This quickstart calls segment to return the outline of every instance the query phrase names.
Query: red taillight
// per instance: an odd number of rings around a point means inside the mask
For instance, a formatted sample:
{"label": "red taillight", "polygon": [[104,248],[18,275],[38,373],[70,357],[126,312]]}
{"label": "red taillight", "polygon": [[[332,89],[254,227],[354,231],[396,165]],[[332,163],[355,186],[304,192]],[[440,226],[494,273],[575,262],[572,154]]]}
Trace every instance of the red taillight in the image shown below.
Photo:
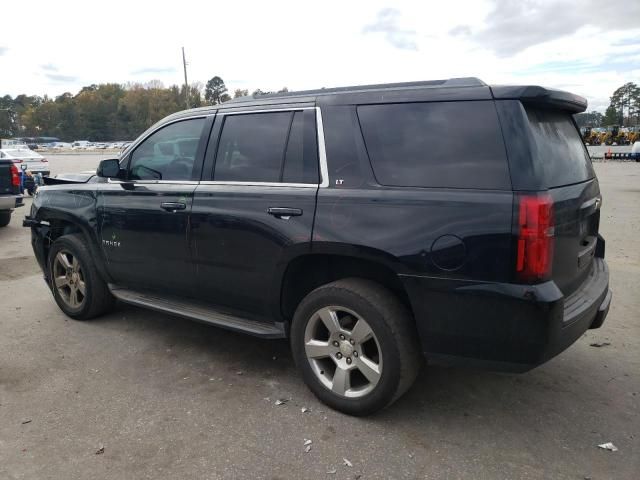
{"label": "red taillight", "polygon": [[547,194],[540,195],[523,195],[519,197],[518,233],[516,267],[517,276],[520,280],[528,282],[540,281],[548,279],[551,273],[553,254],[554,238],[553,199]]}
{"label": "red taillight", "polygon": [[10,167],[11,176],[11,180],[12,186],[14,186],[19,187],[21,182],[20,183],[20,179],[19,172],[17,168],[13,163]]}

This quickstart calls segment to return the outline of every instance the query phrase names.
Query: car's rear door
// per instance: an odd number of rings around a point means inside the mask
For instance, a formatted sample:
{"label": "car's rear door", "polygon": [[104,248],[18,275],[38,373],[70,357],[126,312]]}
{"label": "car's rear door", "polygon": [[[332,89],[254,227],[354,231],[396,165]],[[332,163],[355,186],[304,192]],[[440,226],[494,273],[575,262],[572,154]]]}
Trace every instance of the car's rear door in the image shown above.
{"label": "car's rear door", "polygon": [[527,116],[533,139],[533,155],[538,165],[539,175],[543,178],[553,201],[554,229],[554,251],[552,263],[552,278],[565,295],[572,293],[582,282],[589,272],[595,252],[599,228],[601,197],[598,182],[587,151],[570,114],[557,110],[526,107]]}
{"label": "car's rear door", "polygon": [[[548,106],[540,106],[512,101],[498,101],[498,105],[509,150],[514,189],[522,196],[536,190],[550,196],[552,205],[553,249],[551,260],[551,278],[566,297],[578,289],[590,272],[598,241],[598,234],[602,199],[598,182],[588,153],[570,112]],[[517,135],[508,131],[511,126],[509,108],[515,113],[519,110],[523,123]],[[527,152],[528,162],[518,164],[515,160],[520,149]]]}
{"label": "car's rear door", "polygon": [[190,225],[192,257],[195,264],[198,296],[211,303],[232,308],[260,317],[271,317],[277,307],[274,303],[280,288],[276,281],[290,257],[309,252],[310,247],[319,179],[316,121],[316,109],[308,106],[264,111],[218,112],[211,135],[202,181],[195,191]]}
{"label": "car's rear door", "polygon": [[123,163],[127,165],[125,179],[112,181],[100,188],[97,219],[102,248],[106,261],[106,267],[112,279],[117,285],[140,289],[149,289],[187,295],[192,291],[195,284],[189,248],[188,227],[194,192],[201,170],[208,130],[213,119],[202,116],[176,121],[163,126],[153,132],[129,153]]}

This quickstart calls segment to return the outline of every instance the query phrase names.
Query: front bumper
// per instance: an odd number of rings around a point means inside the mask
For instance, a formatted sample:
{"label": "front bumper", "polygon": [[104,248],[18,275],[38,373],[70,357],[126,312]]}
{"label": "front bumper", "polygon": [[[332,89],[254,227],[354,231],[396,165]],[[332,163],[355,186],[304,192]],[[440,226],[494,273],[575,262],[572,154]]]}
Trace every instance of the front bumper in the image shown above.
{"label": "front bumper", "polygon": [[5,196],[0,196],[0,211],[5,210],[12,210],[16,208],[20,207],[24,205],[24,199],[22,195],[9,195]]}
{"label": "front bumper", "polygon": [[44,274],[45,278],[48,284],[47,272],[48,270],[46,264],[47,249],[46,249],[48,241],[47,240],[50,228],[49,224],[43,223],[28,215],[23,219],[23,227],[27,227],[31,229],[31,244],[36,259],[40,267]]}
{"label": "front bumper", "polygon": [[591,272],[577,291],[566,297],[552,281],[536,285],[523,285],[496,283],[473,283],[455,280],[441,280],[407,276],[402,277],[412,305],[424,352],[430,360],[440,363],[459,364],[504,371],[526,371],[545,362],[571,345],[589,328],[599,328],[606,318],[611,300],[608,266],[603,258],[594,258]]}

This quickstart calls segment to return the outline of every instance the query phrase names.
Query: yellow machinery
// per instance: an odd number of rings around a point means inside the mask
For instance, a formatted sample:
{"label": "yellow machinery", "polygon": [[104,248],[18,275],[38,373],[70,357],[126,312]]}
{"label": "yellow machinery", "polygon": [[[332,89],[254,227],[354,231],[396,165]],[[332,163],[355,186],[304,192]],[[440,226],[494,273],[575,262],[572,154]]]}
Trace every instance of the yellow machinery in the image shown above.
{"label": "yellow machinery", "polygon": [[627,134],[627,136],[629,144],[632,144],[638,141],[640,141],[640,126],[635,126],[633,127],[629,127]]}
{"label": "yellow machinery", "polygon": [[601,143],[599,134],[596,130],[590,126],[585,126],[580,129],[583,141],[587,145],[598,145]]}
{"label": "yellow machinery", "polygon": [[611,145],[615,144],[618,145],[622,145],[627,144],[628,140],[624,132],[617,124],[613,126],[607,127],[607,131],[604,135],[603,143],[607,145]]}

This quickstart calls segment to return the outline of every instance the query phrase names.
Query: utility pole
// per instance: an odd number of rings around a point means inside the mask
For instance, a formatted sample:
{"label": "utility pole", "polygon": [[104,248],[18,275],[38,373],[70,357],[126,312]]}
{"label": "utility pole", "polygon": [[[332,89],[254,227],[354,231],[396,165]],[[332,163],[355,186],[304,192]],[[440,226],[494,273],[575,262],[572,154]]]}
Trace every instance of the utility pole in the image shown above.
{"label": "utility pole", "polygon": [[189,102],[189,90],[187,78],[187,67],[186,69],[187,63],[185,58],[185,54],[184,47],[182,47],[183,66],[184,70],[185,93],[185,104],[187,109],[191,108],[190,107]]}

